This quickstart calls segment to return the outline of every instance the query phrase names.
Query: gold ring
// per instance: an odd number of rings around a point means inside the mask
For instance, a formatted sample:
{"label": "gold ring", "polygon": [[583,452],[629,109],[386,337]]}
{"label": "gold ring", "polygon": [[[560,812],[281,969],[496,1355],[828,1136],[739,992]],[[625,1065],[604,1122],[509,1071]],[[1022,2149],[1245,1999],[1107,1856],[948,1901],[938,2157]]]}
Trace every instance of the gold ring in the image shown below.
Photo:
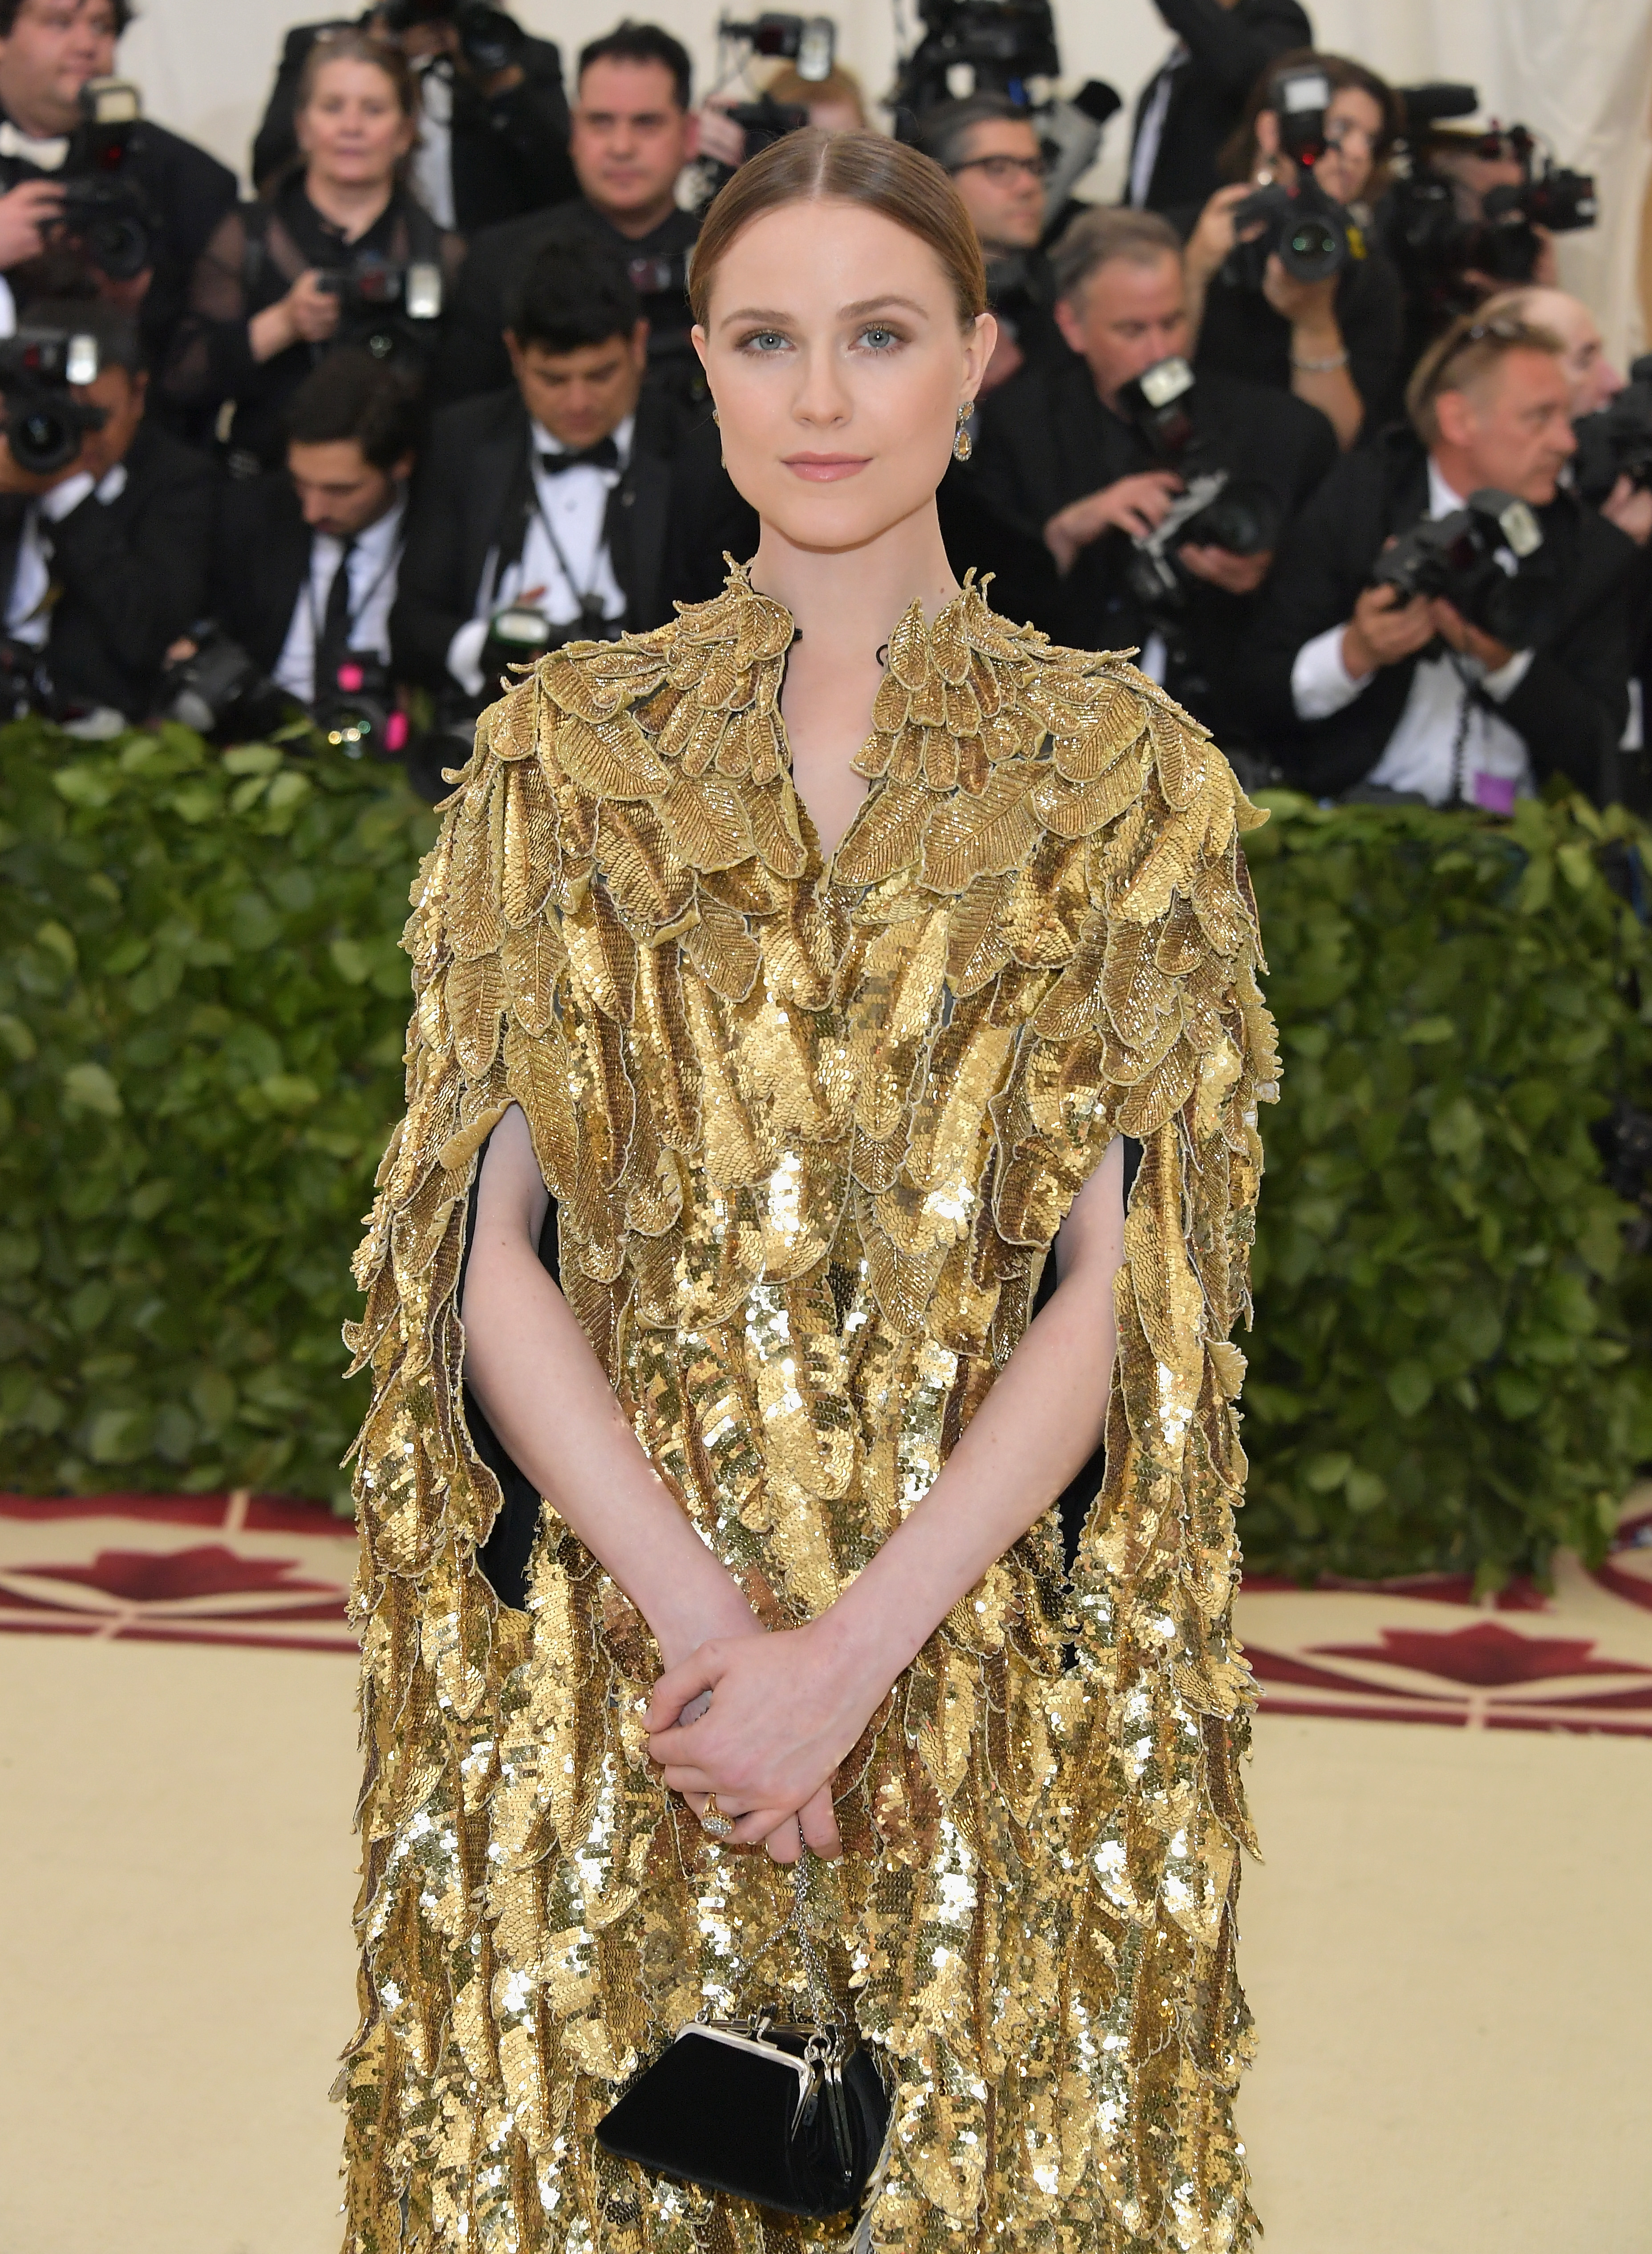
{"label": "gold ring", "polygon": [[701,1827],[710,1837],[723,1841],[732,1835],[736,1820],[719,1811],[715,1793],[709,1793],[706,1798],[705,1807],[700,1817]]}

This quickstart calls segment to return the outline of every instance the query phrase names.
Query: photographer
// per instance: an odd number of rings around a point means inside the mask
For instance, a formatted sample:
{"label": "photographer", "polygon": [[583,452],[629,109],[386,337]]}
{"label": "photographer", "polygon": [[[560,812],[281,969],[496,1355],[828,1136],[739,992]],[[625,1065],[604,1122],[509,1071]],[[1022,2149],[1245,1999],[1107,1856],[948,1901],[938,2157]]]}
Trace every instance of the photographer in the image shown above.
{"label": "photographer", "polygon": [[517,288],[505,340],[514,382],[502,391],[452,405],[435,418],[412,498],[408,538],[391,628],[397,677],[434,690],[447,718],[472,714],[492,697],[503,667],[572,638],[607,638],[660,624],[671,612],[665,573],[672,481],[656,404],[643,393],[648,326],[624,269],[584,247],[552,243],[541,249]]}
{"label": "photographer", "polygon": [[[1163,572],[1144,572],[1144,552],[1198,472],[1220,467],[1246,494],[1256,539],[1270,538],[1301,508],[1336,458],[1335,442],[1324,418],[1284,394],[1222,376],[1202,377],[1184,395],[1193,427],[1175,468],[1132,389],[1151,368],[1173,376],[1189,339],[1179,244],[1173,228],[1158,214],[1112,208],[1081,214],[1056,247],[1057,319],[1074,355],[1063,367],[1027,371],[988,401],[970,478],[985,512],[970,560],[1003,568],[1009,612],[1023,607],[1057,640],[1080,647],[1140,648],[1139,663],[1230,745],[1250,732],[1236,692],[1242,649],[1272,558],[1270,547],[1248,542],[1242,554],[1193,534],[1165,556]],[[1054,566],[1043,590],[1026,583],[1015,550],[994,549],[991,520],[1040,540]]]}
{"label": "photographer", "polygon": [[182,408],[217,408],[234,402],[225,436],[237,472],[277,466],[284,455],[284,407],[326,350],[337,343],[363,343],[379,355],[422,370],[434,352],[446,294],[463,254],[458,237],[441,231],[404,184],[403,170],[418,130],[416,88],[400,51],[348,30],[318,38],[310,46],[297,93],[295,121],[304,162],[260,203],[232,212],[220,225],[194,270],[190,306],[164,377],[164,389]]}
{"label": "photographer", "polygon": [[[406,374],[381,365],[362,349],[341,348],[321,363],[293,395],[285,410],[286,460],[284,469],[224,485],[220,501],[212,591],[214,621],[276,685],[309,710],[337,686],[340,667],[354,656],[388,668],[389,614],[394,602],[417,426],[417,395]],[[186,642],[168,654],[172,658],[193,654]]]}
{"label": "photographer", "polygon": [[[64,386],[62,399],[93,413],[96,427],[86,428],[77,452],[50,473],[20,467],[9,438],[0,443],[0,544],[6,559],[5,634],[17,650],[10,670],[23,670],[24,651],[38,667],[39,701],[60,716],[107,708],[132,721],[148,717],[166,647],[201,607],[206,586],[215,478],[204,458],[145,419],[146,377],[136,324],[119,309],[94,301],[38,302],[24,309],[27,329],[94,338],[100,363],[94,381]],[[8,390],[8,416],[19,403]]]}
{"label": "photographer", "polygon": [[675,201],[678,178],[698,148],[698,122],[691,108],[690,59],[679,40],[654,25],[627,22],[581,50],[569,147],[580,194],[564,205],[488,230],[472,245],[434,377],[433,396],[447,402],[495,389],[511,380],[502,338],[509,295],[541,247],[550,242],[585,244],[626,265],[648,323],[650,360],[654,376],[685,402],[704,401],[704,387],[690,345],[685,270],[699,221]]}
{"label": "photographer", "polygon": [[[1411,423],[1343,459],[1295,528],[1277,565],[1256,650],[1256,687],[1288,775],[1315,794],[1414,795],[1437,805],[1462,801],[1507,812],[1517,793],[1558,772],[1598,797],[1627,716],[1632,542],[1560,485],[1574,450],[1569,389],[1558,339],[1512,320],[1462,319],[1424,356],[1407,394]],[[1424,523],[1446,520],[1473,530],[1464,503],[1489,488],[1501,528],[1459,540],[1439,579],[1459,596],[1406,589],[1424,575],[1405,560]],[[1400,584],[1376,583],[1400,565]]]}
{"label": "photographer", "polygon": [[1312,27],[1297,0],[1155,0],[1160,16],[1177,37],[1168,59],[1144,89],[1136,108],[1125,200],[1133,206],[1166,212],[1202,204],[1220,184],[1219,154],[1242,121],[1247,99],[1258,80],[1279,54],[1312,45]]}
{"label": "photographer", "polygon": [[[1356,62],[1311,52],[1284,57],[1252,96],[1242,127],[1223,155],[1233,185],[1221,190],[1207,203],[1187,242],[1186,267],[1198,367],[1287,388],[1328,416],[1344,448],[1390,413],[1399,374],[1403,332],[1402,284],[1391,261],[1369,241],[1361,215],[1382,187],[1383,164],[1402,122],[1397,99],[1385,83]],[[1337,269],[1322,279],[1304,279],[1286,269],[1280,242],[1269,248],[1258,224],[1236,225],[1257,189],[1295,192],[1330,202],[1326,218],[1343,245]],[[1310,113],[1297,105],[1318,76],[1324,108]],[[1287,136],[1308,147],[1300,165],[1286,151]]]}
{"label": "photographer", "polygon": [[[107,300],[137,316],[148,360],[158,365],[180,316],[193,262],[236,194],[234,175],[204,150],[144,118],[122,130],[118,164],[110,166],[108,148],[94,158],[83,94],[89,83],[113,76],[117,41],[131,19],[127,0],[0,0],[0,331],[9,331],[15,300],[62,284],[62,260],[48,283],[43,254],[67,252]],[[144,209],[144,224],[117,275],[106,273],[91,255],[78,220],[65,216],[66,195],[95,185],[107,197],[117,180]]]}
{"label": "photographer", "polygon": [[998,321],[998,337],[982,388],[984,396],[1028,364],[1066,360],[1068,353],[1054,318],[1055,284],[1049,259],[1040,247],[1046,221],[1047,164],[1035,123],[1026,109],[1002,94],[985,93],[938,106],[918,119],[917,145],[952,177],[971,219],[985,259],[989,302]]}
{"label": "photographer", "polygon": [[301,26],[288,32],[274,89],[254,144],[251,169],[256,187],[262,191],[283,177],[298,152],[297,111],[312,49],[318,37],[346,28],[398,46],[420,80],[424,127],[413,171],[421,198],[439,225],[466,236],[572,195],[576,186],[566,154],[569,124],[558,49],[550,42],[526,35],[508,14],[475,0],[387,0],[354,22]]}
{"label": "photographer", "polygon": [[[1557,289],[1536,287],[1506,292],[1487,301],[1479,312],[1481,320],[1506,318],[1544,328],[1559,340],[1570,396],[1570,410],[1574,429],[1606,410],[1626,390],[1626,379],[1606,357],[1604,340],[1593,315],[1579,299]],[[1619,475],[1594,503],[1603,516],[1644,550],[1652,536],[1652,488],[1626,471]],[[1652,430],[1646,438],[1652,447]]]}

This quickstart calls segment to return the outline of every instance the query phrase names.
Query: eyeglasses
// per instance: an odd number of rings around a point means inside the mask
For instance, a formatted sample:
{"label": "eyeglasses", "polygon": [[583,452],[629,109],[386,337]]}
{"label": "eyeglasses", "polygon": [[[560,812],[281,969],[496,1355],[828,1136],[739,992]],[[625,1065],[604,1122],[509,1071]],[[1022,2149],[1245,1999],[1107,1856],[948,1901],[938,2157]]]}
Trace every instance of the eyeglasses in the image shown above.
{"label": "eyeglasses", "polygon": [[1007,186],[1024,174],[1041,185],[1049,178],[1050,165],[1044,157],[1019,157],[1004,154],[998,154],[962,160],[947,168],[952,176],[969,169],[981,169],[993,186]]}

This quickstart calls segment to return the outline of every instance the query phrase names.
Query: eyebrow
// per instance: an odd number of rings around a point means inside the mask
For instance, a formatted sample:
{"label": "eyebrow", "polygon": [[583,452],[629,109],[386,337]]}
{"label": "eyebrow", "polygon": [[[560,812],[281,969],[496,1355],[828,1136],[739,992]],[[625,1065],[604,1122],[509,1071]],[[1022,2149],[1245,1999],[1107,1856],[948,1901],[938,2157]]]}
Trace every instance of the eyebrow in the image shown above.
{"label": "eyebrow", "polygon": [[[875,312],[895,307],[904,308],[921,317],[926,317],[928,310],[918,301],[898,294],[885,294],[839,308],[840,318],[863,318]],[[743,320],[766,320],[778,323],[792,318],[791,314],[773,308],[746,307],[734,310],[722,318],[721,325]]]}

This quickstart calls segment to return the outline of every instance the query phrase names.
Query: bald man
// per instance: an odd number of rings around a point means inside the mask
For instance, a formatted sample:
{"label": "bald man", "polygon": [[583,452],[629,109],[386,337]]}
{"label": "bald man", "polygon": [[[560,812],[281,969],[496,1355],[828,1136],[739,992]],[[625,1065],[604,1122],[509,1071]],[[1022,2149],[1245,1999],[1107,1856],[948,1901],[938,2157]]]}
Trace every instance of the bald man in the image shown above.
{"label": "bald man", "polygon": [[[1560,340],[1563,348],[1562,364],[1571,391],[1571,413],[1574,423],[1606,407],[1625,387],[1627,379],[1608,359],[1600,327],[1589,308],[1578,298],[1558,289],[1536,286],[1500,293],[1480,306],[1478,318],[1509,318],[1548,331]],[[1642,547],[1652,537],[1652,494],[1623,476],[1600,507],[1600,513]]]}

